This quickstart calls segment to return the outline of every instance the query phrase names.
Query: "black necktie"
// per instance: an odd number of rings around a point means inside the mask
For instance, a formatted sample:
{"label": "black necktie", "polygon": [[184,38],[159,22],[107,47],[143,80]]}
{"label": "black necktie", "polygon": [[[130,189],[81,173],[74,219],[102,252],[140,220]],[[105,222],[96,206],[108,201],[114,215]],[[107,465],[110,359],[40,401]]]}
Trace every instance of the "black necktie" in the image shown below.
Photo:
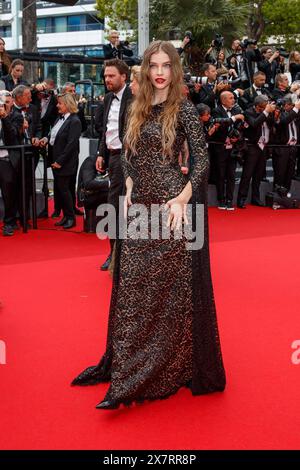
{"label": "black necktie", "polygon": [[65,118],[65,116],[64,115],[60,115],[59,119],[62,120],[66,119]]}
{"label": "black necktie", "polygon": [[119,100],[118,96],[114,94],[112,99],[114,100],[115,98],[118,102]]}

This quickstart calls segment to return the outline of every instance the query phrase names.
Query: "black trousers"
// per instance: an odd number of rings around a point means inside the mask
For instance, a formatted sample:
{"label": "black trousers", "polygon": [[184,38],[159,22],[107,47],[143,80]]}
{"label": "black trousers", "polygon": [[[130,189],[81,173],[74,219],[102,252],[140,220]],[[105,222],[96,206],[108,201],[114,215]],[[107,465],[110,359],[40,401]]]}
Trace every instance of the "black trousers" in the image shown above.
{"label": "black trousers", "polygon": [[249,145],[245,157],[241,179],[239,186],[238,196],[238,200],[245,199],[247,198],[251,179],[252,179],[252,199],[260,199],[260,184],[265,170],[267,153],[266,149],[262,150],[256,145]]}
{"label": "black trousers", "polygon": [[[113,154],[115,155],[110,154],[108,168],[110,183],[109,191],[108,194],[107,203],[113,205],[115,209],[117,218],[119,214],[119,198],[123,192],[124,182],[124,178],[121,163],[121,150],[120,153]],[[111,251],[112,251],[114,244],[114,240],[110,239]],[[116,226],[118,230],[118,222]]]}
{"label": "black trousers", "polygon": [[295,171],[297,152],[297,148],[292,146],[288,148],[275,148],[273,152],[273,158],[274,180],[274,185],[284,186],[286,189],[290,190],[292,179],[294,175]]}
{"label": "black trousers", "polygon": [[[54,179],[54,183],[53,187],[54,193],[54,208],[55,212],[60,213],[62,209],[62,203],[60,199],[60,194],[56,186],[55,177]],[[78,166],[77,164],[76,172],[70,178],[70,189],[72,197],[74,210],[76,207],[76,190],[77,172]]]}
{"label": "black trousers", "polygon": [[227,200],[228,201],[232,201],[233,199],[235,184],[235,175],[236,167],[237,163],[235,159],[231,157],[231,149],[227,149],[222,145],[214,146],[214,153],[216,161],[216,178],[217,196],[219,201]]}
{"label": "black trousers", "polygon": [[17,197],[17,174],[15,170],[10,161],[5,160],[2,158],[0,158],[0,186],[3,200],[4,204],[4,216],[3,221],[5,225],[14,225],[16,221],[17,205],[18,198]]}
{"label": "black trousers", "polygon": [[[25,195],[26,211],[27,219],[31,218],[30,217],[30,200],[33,195],[32,184],[33,186],[32,171],[32,159],[34,162],[34,166],[35,170],[39,161],[39,153],[35,151],[33,152],[26,152],[25,155]],[[21,170],[18,174],[18,211],[22,222],[23,207],[22,206],[22,177]]]}
{"label": "black trousers", "polygon": [[65,176],[57,175],[55,171],[54,176],[54,182],[57,192],[63,213],[66,218],[74,219],[75,218],[73,198],[70,188],[70,182],[73,175]]}

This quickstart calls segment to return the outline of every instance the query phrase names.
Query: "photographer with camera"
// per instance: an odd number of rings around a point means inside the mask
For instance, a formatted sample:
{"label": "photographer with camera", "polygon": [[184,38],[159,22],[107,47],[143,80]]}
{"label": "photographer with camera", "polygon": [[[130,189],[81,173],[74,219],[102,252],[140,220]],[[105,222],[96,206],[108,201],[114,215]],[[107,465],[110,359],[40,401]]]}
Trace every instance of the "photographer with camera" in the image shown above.
{"label": "photographer with camera", "polygon": [[276,101],[281,98],[283,98],[290,92],[289,81],[288,76],[285,74],[277,74],[275,78],[275,86],[273,90],[272,91],[272,97],[274,101]]}
{"label": "photographer with camera", "polygon": [[274,186],[280,186],[285,188],[288,192],[291,186],[291,182],[295,172],[296,160],[298,149],[296,146],[300,143],[300,99],[294,102],[292,94],[287,94],[284,98],[280,99],[280,112],[277,117],[275,124],[275,144],[284,145],[287,147],[278,147],[274,148],[273,153],[274,182]]}
{"label": "photographer with camera", "polygon": [[254,100],[256,96],[263,95],[270,97],[270,91],[265,87],[266,81],[266,74],[260,71],[256,71],[253,76],[253,85],[244,91],[243,95],[239,99],[239,103],[241,107],[245,110],[251,106],[253,106]]}
{"label": "photographer with camera", "polygon": [[109,43],[104,45],[103,46],[104,56],[105,60],[107,60],[116,58],[123,59],[123,56],[129,57],[133,57],[133,52],[129,46],[128,41],[120,41],[120,36],[119,32],[115,30],[110,30],[108,38]]}
{"label": "photographer with camera", "polygon": [[194,43],[194,39],[191,31],[186,31],[184,35],[184,38],[181,45],[177,50],[180,57],[181,63],[183,67],[190,67],[191,65],[191,47]]}
{"label": "photographer with camera", "polygon": [[248,126],[244,132],[244,136],[247,140],[247,150],[244,159],[243,169],[238,193],[237,206],[242,209],[246,208],[246,201],[248,194],[251,178],[252,180],[252,191],[251,204],[258,206],[265,206],[260,197],[260,185],[265,171],[267,154],[266,146],[270,139],[274,124],[274,114],[276,107],[275,103],[270,103],[268,97],[264,95],[259,95],[254,100],[254,105],[245,111],[245,119]]}
{"label": "photographer with camera", "polygon": [[262,47],[261,50],[262,60],[258,62],[258,70],[262,71],[266,76],[266,83],[269,89],[272,91],[275,85],[275,79],[276,75],[280,73],[284,73],[284,57],[280,55],[280,50],[276,49],[274,52],[271,47]]}
{"label": "photographer with camera", "polygon": [[254,70],[253,69],[253,62],[259,62],[261,59],[261,55],[257,45],[257,40],[245,39],[243,42],[237,39],[232,42],[232,53],[227,59],[227,69],[235,69],[237,76],[241,79],[242,88],[245,89],[250,87],[252,83]]}
{"label": "photographer with camera", "polygon": [[234,145],[237,140],[236,136],[231,137],[233,131],[235,127],[240,121],[244,121],[244,116],[240,107],[235,104],[235,96],[233,92],[229,91],[223,91],[220,95],[220,105],[216,108],[212,110],[212,115],[214,119],[218,118],[219,127],[214,134],[213,141],[214,139],[213,150],[216,161],[217,186],[218,208],[225,210],[234,210],[232,203],[235,185],[235,172],[237,163],[236,158],[232,158],[232,152]]}
{"label": "photographer with camera", "polygon": [[197,92],[193,97],[194,104],[203,103],[207,105],[212,109],[216,107],[218,96],[221,92],[227,88],[226,84],[217,82],[217,70],[215,66],[209,63],[205,63],[201,70],[202,77],[199,77],[198,83],[201,84]]}
{"label": "photographer with camera", "polygon": [[[18,151],[4,149],[0,149],[0,185],[4,206],[4,212],[2,232],[4,236],[12,236],[18,227],[16,223],[17,203],[17,190],[18,186],[17,181],[17,176],[19,153]],[[0,93],[0,146],[5,145],[18,145],[17,136],[21,122],[21,119],[16,127],[11,123],[10,113],[12,105],[12,98],[10,92],[3,90]]]}
{"label": "photographer with camera", "polygon": [[[224,66],[225,66],[225,53],[223,47],[224,49],[224,39],[221,35],[216,33],[215,38],[212,42],[210,47],[207,51],[205,57],[205,62],[207,62],[211,63],[217,67],[215,68],[220,68]],[[212,52],[214,52],[213,56]]]}

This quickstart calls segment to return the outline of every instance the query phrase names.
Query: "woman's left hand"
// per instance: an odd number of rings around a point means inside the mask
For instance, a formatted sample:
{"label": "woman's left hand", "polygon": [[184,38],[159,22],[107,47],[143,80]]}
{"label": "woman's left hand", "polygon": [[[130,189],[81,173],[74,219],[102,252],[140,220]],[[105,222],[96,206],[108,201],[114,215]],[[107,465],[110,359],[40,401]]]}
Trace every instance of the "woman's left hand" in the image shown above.
{"label": "woman's left hand", "polygon": [[180,229],[183,221],[187,226],[188,224],[187,211],[187,204],[182,198],[178,197],[177,197],[170,200],[166,203],[165,208],[169,210],[169,214],[167,222],[167,227],[171,227],[171,230]]}

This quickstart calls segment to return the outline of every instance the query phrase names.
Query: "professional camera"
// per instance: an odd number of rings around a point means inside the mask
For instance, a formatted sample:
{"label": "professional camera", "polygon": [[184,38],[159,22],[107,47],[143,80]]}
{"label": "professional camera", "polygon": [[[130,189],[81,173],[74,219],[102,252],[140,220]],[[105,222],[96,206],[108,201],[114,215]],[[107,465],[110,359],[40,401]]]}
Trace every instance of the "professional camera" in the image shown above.
{"label": "professional camera", "polygon": [[244,154],[247,148],[247,143],[243,136],[244,122],[242,121],[239,121],[235,122],[234,127],[229,131],[228,136],[230,139],[234,139],[236,141],[231,144],[233,144],[233,148],[231,152],[231,157],[233,158],[242,166],[244,162]]}
{"label": "professional camera", "polygon": [[204,76],[192,76],[190,72],[188,72],[184,74],[184,80],[185,84],[189,87],[194,87],[195,84],[206,85],[208,81],[208,77]]}
{"label": "professional camera", "polygon": [[221,75],[217,77],[217,83],[229,84],[228,83],[228,75],[226,74],[222,75]]}
{"label": "professional camera", "polygon": [[244,49],[245,49],[250,45],[257,45],[257,40],[251,39],[246,38],[245,40],[244,38],[244,40],[240,42],[241,47]]}
{"label": "professional camera", "polygon": [[186,45],[190,45],[193,44],[195,40],[194,39],[191,31],[186,31],[184,34],[184,39],[185,37],[189,38],[189,43]]}
{"label": "professional camera", "polygon": [[277,98],[276,105],[276,109],[280,111],[280,112],[284,111],[285,100],[283,98],[279,98],[278,100]]}
{"label": "professional camera", "polygon": [[218,51],[222,49],[224,46],[224,37],[219,34],[220,33],[216,33],[215,36],[215,38],[212,43],[212,46],[218,50]]}
{"label": "professional camera", "polygon": [[119,45],[118,47],[120,48],[125,47],[129,47],[129,41],[125,40],[121,41],[119,41]]}
{"label": "professional camera", "polygon": [[289,54],[284,47],[280,47],[275,49],[280,53],[280,55],[276,60],[280,60],[280,56],[285,58],[288,58],[289,56]]}

